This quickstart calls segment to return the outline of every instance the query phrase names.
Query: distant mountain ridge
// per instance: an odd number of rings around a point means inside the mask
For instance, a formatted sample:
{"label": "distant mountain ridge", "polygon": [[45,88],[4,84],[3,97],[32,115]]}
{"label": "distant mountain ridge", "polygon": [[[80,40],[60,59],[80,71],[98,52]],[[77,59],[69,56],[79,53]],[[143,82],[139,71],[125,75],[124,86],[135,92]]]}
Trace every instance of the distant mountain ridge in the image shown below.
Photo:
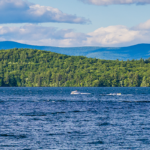
{"label": "distant mountain ridge", "polygon": [[74,56],[84,56],[94,58],[104,59],[109,60],[113,60],[117,59],[121,60],[125,60],[129,59],[130,60],[135,59],[139,59],[141,58],[146,59],[150,57],[150,44],[139,44],[131,46],[125,47],[88,47],[61,47],[43,46],[38,46],[23,44],[15,42],[9,41],[2,41],[4,42],[0,42],[0,49],[4,49],[21,48],[26,48],[44,50],[58,53],[63,54]]}

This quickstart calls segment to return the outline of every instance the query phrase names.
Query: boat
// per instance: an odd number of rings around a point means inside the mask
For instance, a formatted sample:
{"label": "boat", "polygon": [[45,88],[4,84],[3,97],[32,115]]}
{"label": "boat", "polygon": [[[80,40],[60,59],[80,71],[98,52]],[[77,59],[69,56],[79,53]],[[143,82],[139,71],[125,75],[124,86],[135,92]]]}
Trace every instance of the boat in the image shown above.
{"label": "boat", "polygon": [[90,93],[82,93],[76,90],[74,91],[72,91],[71,94],[92,94]]}
{"label": "boat", "polygon": [[109,93],[111,94],[107,94],[110,95],[121,95],[121,93]]}
{"label": "boat", "polygon": [[121,93],[117,93],[117,95],[121,95]]}
{"label": "boat", "polygon": [[71,94],[82,94],[76,90],[77,91],[72,91]]}

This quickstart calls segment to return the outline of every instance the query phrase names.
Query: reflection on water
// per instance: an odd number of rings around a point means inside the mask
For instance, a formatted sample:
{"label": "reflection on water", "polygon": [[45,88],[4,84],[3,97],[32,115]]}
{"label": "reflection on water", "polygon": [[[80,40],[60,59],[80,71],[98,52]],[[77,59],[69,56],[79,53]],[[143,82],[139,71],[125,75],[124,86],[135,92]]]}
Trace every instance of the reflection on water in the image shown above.
{"label": "reflection on water", "polygon": [[[148,150],[150,142],[150,135],[149,131],[150,127],[150,88],[0,88],[0,149],[88,149],[106,149],[111,150],[135,149],[141,149]],[[77,90],[81,93],[91,93],[89,94],[83,94],[71,95],[71,91],[74,91]]]}

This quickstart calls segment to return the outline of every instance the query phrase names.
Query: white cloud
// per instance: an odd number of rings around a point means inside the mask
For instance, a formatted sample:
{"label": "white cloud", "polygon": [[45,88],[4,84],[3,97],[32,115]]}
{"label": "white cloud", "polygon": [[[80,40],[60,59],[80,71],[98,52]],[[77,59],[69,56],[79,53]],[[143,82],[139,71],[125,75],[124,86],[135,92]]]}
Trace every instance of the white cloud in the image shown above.
{"label": "white cloud", "polygon": [[66,30],[67,29],[61,30],[57,30],[57,28],[53,27],[44,27],[32,24],[27,24],[27,25],[20,27],[12,27],[0,26],[0,37],[4,39],[0,41],[13,41],[30,44],[32,45],[36,45],[61,46],[70,46],[77,45],[81,44],[81,41],[86,40],[87,35],[83,33],[78,33],[72,32],[74,31],[70,29]]}
{"label": "white cloud", "polygon": [[10,10],[8,11],[17,10],[21,10],[24,9],[22,10],[27,10],[30,5],[32,5],[32,4],[26,1],[20,0],[0,0],[0,8],[1,12],[3,10]]}
{"label": "white cloud", "polygon": [[150,20],[149,20],[145,22],[138,25],[139,26],[134,27],[135,29],[144,30],[149,30],[150,28]]}
{"label": "white cloud", "polygon": [[89,37],[86,42],[89,45],[94,45],[111,46],[120,45],[121,43],[125,43],[133,41],[134,39],[139,37],[139,31],[137,30],[131,30],[124,26],[108,26],[110,27],[103,28],[103,27],[98,29],[93,32],[87,34],[91,37]]}
{"label": "white cloud", "polygon": [[139,5],[144,4],[150,4],[150,0],[79,0],[85,3],[97,5],[106,5],[121,4],[135,4]]}
{"label": "white cloud", "polygon": [[75,15],[71,15],[64,13],[61,11],[59,9],[48,6],[42,6],[30,3],[26,1],[20,0],[0,0],[0,22],[1,24],[8,23],[36,23],[51,22],[70,23],[76,23],[78,24],[89,23],[90,21],[82,17],[78,17]]}
{"label": "white cloud", "polygon": [[131,28],[127,28],[126,26],[117,25],[119,26],[111,26],[103,28],[104,27],[102,27],[98,29],[93,32],[86,34],[89,35],[89,36],[85,42],[86,45],[91,46],[95,46],[95,45],[99,46],[114,47],[119,46],[119,47],[132,45],[142,43],[150,43],[150,20],[149,20],[144,23],[142,23],[134,27]]}
{"label": "white cloud", "polygon": [[33,24],[28,24],[24,26],[20,27],[12,27],[0,26],[0,41],[13,41],[34,45],[55,46],[63,47],[78,46],[92,46],[113,47],[120,47],[132,45],[142,43],[150,43],[150,20],[149,20],[144,23],[142,23],[136,26],[131,28],[127,28],[126,26],[120,26],[122,25],[114,26],[102,27],[92,32],[86,34],[82,33],[78,33],[71,29],[66,29],[58,30],[57,28],[53,27],[46,27],[40,26]]}

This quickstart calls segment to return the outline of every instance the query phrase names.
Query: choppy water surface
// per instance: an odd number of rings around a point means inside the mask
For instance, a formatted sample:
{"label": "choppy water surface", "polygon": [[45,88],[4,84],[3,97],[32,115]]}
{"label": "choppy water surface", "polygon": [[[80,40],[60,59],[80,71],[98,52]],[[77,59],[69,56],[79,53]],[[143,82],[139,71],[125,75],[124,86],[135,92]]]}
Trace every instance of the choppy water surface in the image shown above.
{"label": "choppy water surface", "polygon": [[[27,149],[31,150],[42,149],[69,149],[94,150],[98,149],[107,150],[118,150],[131,149],[142,150],[140,149],[149,150],[150,148],[150,88],[0,88],[0,149]],[[72,90],[77,90],[83,93],[92,93],[90,94],[70,95]],[[113,93],[121,93],[121,95],[117,95]]]}

